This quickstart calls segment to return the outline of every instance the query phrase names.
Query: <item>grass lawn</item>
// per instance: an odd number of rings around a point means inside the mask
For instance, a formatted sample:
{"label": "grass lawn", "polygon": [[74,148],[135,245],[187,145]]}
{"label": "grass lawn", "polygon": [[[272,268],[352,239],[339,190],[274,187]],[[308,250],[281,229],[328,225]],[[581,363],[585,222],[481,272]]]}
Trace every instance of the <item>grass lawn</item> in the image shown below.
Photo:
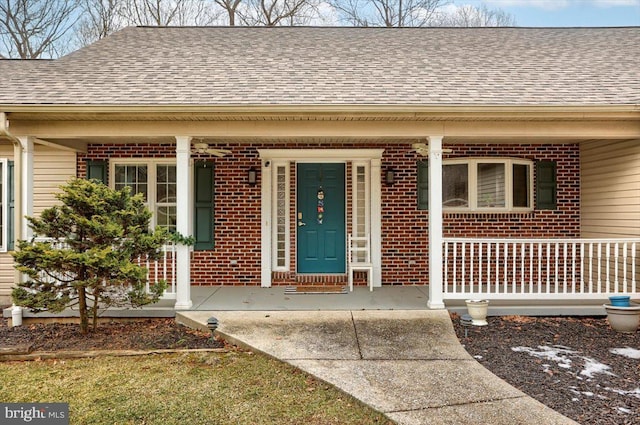
{"label": "grass lawn", "polygon": [[307,425],[334,424],[391,424],[384,416],[325,384],[289,366],[264,356],[245,352],[224,353],[192,353],[130,357],[103,357],[91,359],[0,363],[0,402],[69,402],[71,424],[209,424],[303,424]]}

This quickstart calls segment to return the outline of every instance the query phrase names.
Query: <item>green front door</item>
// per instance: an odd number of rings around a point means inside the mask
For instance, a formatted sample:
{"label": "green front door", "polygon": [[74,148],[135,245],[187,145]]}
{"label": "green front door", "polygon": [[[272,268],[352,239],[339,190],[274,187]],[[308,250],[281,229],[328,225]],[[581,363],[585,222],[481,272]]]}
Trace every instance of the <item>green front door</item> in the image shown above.
{"label": "green front door", "polygon": [[346,254],[345,197],[345,165],[341,163],[299,163],[297,167],[297,273],[344,273],[346,265],[345,258]]}

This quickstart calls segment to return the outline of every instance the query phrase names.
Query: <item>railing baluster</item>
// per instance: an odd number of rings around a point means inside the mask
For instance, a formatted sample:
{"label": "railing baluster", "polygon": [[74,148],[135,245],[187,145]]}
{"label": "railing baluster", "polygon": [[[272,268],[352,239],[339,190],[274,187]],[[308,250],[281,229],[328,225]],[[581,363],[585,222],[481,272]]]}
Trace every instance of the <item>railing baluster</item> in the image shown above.
{"label": "railing baluster", "polygon": [[[534,260],[534,246],[535,246],[533,242],[529,242],[529,262],[530,260],[529,269],[529,278],[528,293],[533,293],[534,277],[534,270],[533,266]],[[524,287],[523,290],[524,292]]]}
{"label": "railing baluster", "polygon": [[[443,292],[447,294],[448,282],[448,277],[449,273],[448,270],[449,260],[448,255],[449,249],[449,243],[445,242],[443,242],[444,248],[444,271],[443,275],[444,281],[443,287],[444,285]],[[455,292],[455,287],[454,285],[453,292],[454,294]]]}
{"label": "railing baluster", "polygon": [[628,245],[626,241],[625,243],[624,241],[622,251],[623,249],[623,288],[624,292],[627,292],[628,288],[627,264],[628,258],[627,253],[628,255]]}
{"label": "railing baluster", "polygon": [[454,294],[457,290],[457,270],[458,266],[457,255],[457,249],[458,243],[454,242],[453,245],[453,285],[452,287]]}
{"label": "railing baluster", "polygon": [[491,265],[491,242],[487,243],[487,264],[486,293],[489,294],[491,293],[491,273],[490,269]]}
{"label": "railing baluster", "polygon": [[461,289],[464,294],[465,292],[465,285],[466,279],[465,281],[466,261],[466,242],[462,242],[462,260],[461,281]]}
{"label": "railing baluster", "polygon": [[[593,243],[592,241],[589,245],[589,293],[593,293]],[[600,288],[598,285],[598,293],[600,293]]]}
{"label": "railing baluster", "polygon": [[508,293],[509,290],[508,285],[508,242],[504,242],[504,250],[503,254],[504,258],[504,266],[503,264],[504,272],[504,281],[503,279],[504,287],[504,293]]}
{"label": "railing baluster", "polygon": [[515,293],[516,291],[516,267],[517,247],[517,243],[513,242],[515,243],[512,243],[512,264],[511,268],[512,278],[512,292]]}
{"label": "railing baluster", "polygon": [[498,241],[496,242],[495,251],[495,258],[496,256],[495,262],[496,266],[495,267],[495,289],[496,293],[501,293],[500,284],[500,242]]}
{"label": "railing baluster", "polygon": [[559,290],[559,271],[558,273],[559,267],[558,261],[559,259],[559,244],[556,242],[554,245],[554,275],[555,273],[554,280],[554,293],[558,294]]}
{"label": "railing baluster", "polygon": [[482,266],[483,252],[483,243],[479,241],[478,248],[478,293],[482,295],[483,289]]}
{"label": "railing baluster", "polygon": [[577,247],[575,242],[573,242],[572,245],[572,249],[571,270],[571,279],[572,293],[576,293],[576,277],[575,273],[576,267],[576,247]]}
{"label": "railing baluster", "polygon": [[597,276],[598,292],[601,293],[602,291],[602,277],[601,273],[602,251],[602,244],[598,242],[597,257]]}
{"label": "railing baluster", "polygon": [[584,285],[585,281],[584,268],[584,243],[579,243],[580,251],[580,273],[579,277],[580,283],[580,293],[584,293]]}
{"label": "railing baluster", "polygon": [[562,266],[563,274],[563,292],[565,295],[568,291],[567,270],[567,246],[566,241],[562,246],[563,254],[562,252],[563,264],[563,268]]}
{"label": "railing baluster", "polygon": [[611,245],[608,241],[606,244],[605,271],[606,269],[606,291],[607,293],[611,292],[610,268],[611,250]]}
{"label": "railing baluster", "polygon": [[504,276],[502,282],[504,286],[504,291],[505,293],[509,292],[509,242],[506,242],[503,244],[504,248],[503,256],[504,258],[504,263],[502,267],[504,270],[503,274]]}
{"label": "railing baluster", "polygon": [[521,260],[520,274],[520,278],[518,283],[520,287],[520,292],[522,293],[523,292],[524,284],[524,280],[525,272],[524,274],[525,266],[526,246],[524,242],[520,244],[520,250],[521,250],[520,254]]}
{"label": "railing baluster", "polygon": [[636,249],[637,243],[633,242],[632,241],[631,252],[631,278],[632,288],[630,292],[635,293],[637,289],[636,284],[636,275],[638,274],[638,270],[636,268]]}
{"label": "railing baluster", "polygon": [[550,294],[550,273],[551,253],[551,243],[548,242],[546,245],[547,245],[547,249],[546,268],[546,294]]}
{"label": "railing baluster", "polygon": [[614,282],[615,287],[614,292],[617,292],[616,293],[620,291],[619,272],[619,244],[616,242],[614,245]]}
{"label": "railing baluster", "polygon": [[177,269],[176,258],[177,254],[176,251],[176,247],[175,243],[171,244],[172,261],[171,259],[172,271],[172,283],[173,293],[176,293],[176,267]]}
{"label": "railing baluster", "polygon": [[470,259],[469,263],[470,268],[469,269],[469,290],[471,294],[474,294],[475,290],[474,285],[474,277],[473,279],[474,271],[475,257],[474,253],[475,249],[475,243],[470,243]]}
{"label": "railing baluster", "polygon": [[542,249],[543,244],[539,242],[538,244],[538,293],[541,293],[542,289],[542,253],[543,247]]}
{"label": "railing baluster", "polygon": [[[163,279],[167,282],[167,285],[169,282],[167,272],[167,247],[166,245],[163,249],[163,253],[162,257],[163,261],[162,268]],[[166,289],[169,290],[169,288]]]}

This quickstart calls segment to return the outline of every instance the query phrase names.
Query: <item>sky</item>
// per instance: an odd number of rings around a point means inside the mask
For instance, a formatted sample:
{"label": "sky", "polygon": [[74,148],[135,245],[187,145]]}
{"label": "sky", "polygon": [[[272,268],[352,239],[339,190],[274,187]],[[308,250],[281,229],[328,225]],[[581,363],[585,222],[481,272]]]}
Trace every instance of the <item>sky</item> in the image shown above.
{"label": "sky", "polygon": [[515,17],[517,26],[526,27],[560,27],[625,26],[640,26],[640,0],[452,0],[455,5],[469,4],[477,6],[484,2],[489,8],[499,8]]}

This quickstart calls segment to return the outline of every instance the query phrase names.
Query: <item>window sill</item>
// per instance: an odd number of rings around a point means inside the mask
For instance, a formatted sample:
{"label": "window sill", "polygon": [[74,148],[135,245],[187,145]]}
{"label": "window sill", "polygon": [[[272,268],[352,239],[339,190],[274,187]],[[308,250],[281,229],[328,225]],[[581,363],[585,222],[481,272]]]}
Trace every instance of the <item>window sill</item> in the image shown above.
{"label": "window sill", "polygon": [[506,219],[513,218],[518,219],[532,217],[534,216],[534,210],[528,210],[526,211],[443,211],[443,217],[446,218],[470,218],[469,217],[485,219]]}

